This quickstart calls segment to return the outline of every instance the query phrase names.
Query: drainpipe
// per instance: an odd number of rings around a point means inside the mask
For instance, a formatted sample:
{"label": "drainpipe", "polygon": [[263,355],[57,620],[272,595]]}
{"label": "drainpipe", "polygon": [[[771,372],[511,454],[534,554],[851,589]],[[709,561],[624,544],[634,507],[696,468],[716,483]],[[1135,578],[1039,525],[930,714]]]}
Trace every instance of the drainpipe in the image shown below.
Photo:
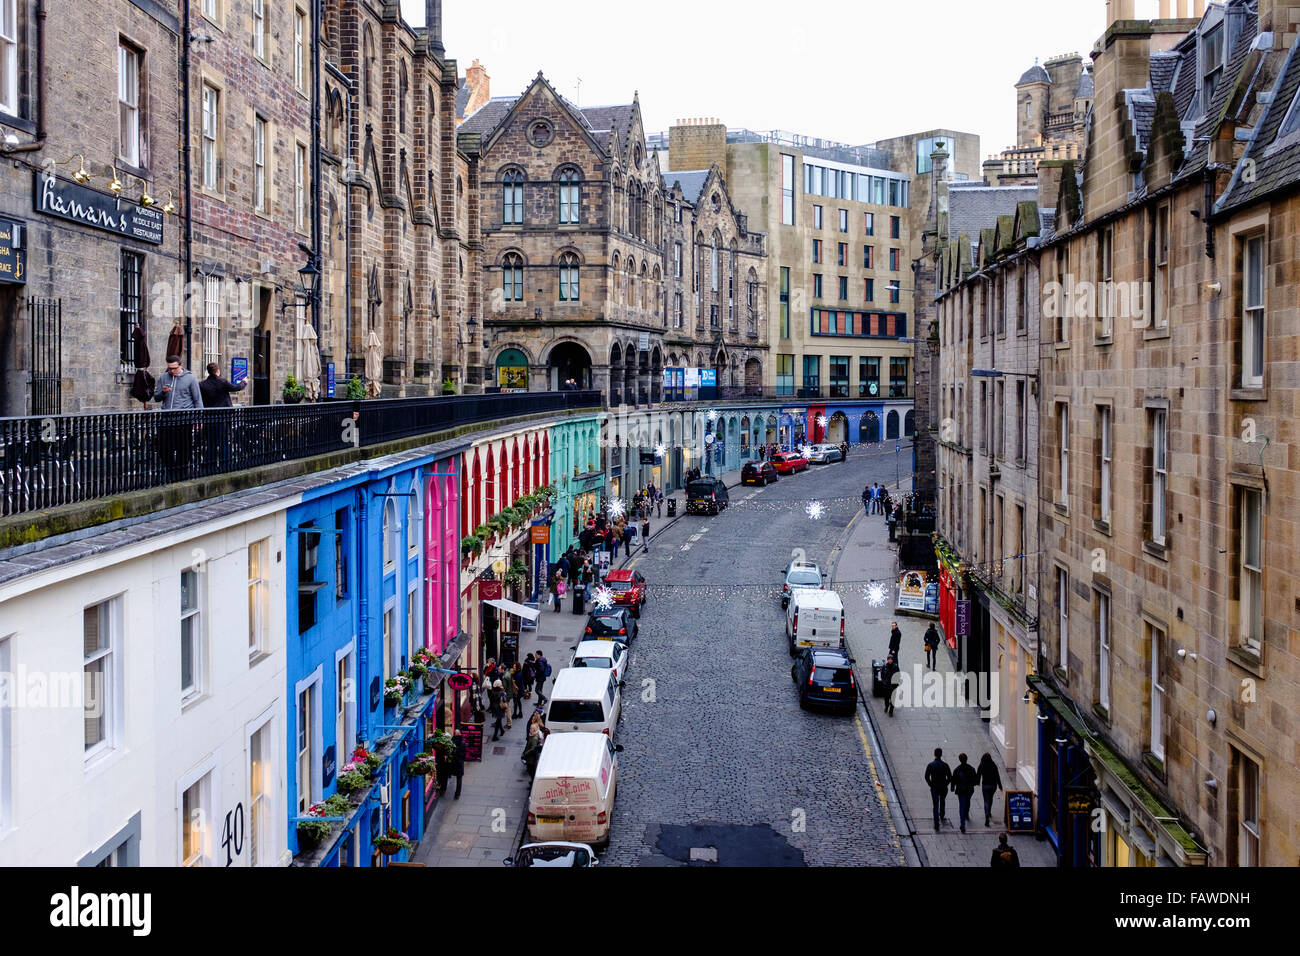
{"label": "drainpipe", "polygon": [[[190,0],[182,0],[182,21],[180,34],[181,50],[182,127],[181,156],[183,170],[184,210],[185,282],[187,286],[193,275],[192,174],[190,53],[191,43],[190,20]],[[187,297],[185,312],[185,335],[186,363],[192,360],[192,331],[191,314],[192,306]]]}
{"label": "drainpipe", "polygon": [[322,257],[322,224],[321,220],[323,205],[322,191],[320,110],[321,104],[321,8],[324,0],[313,0],[311,29],[312,45],[312,80],[311,117],[312,139],[312,187],[313,205],[311,229],[312,260],[319,273],[316,279],[316,287],[311,303],[313,328],[319,343],[321,330],[322,297],[321,290],[323,280]]}
{"label": "drainpipe", "polygon": [[45,48],[45,31],[46,11],[45,0],[38,0],[36,15],[36,77],[37,87],[34,114],[36,129],[36,137],[35,142],[4,148],[2,152],[6,155],[38,151],[45,146],[46,133],[44,120],[45,114],[44,106],[46,93]]}
{"label": "drainpipe", "polygon": [[370,714],[369,695],[370,673],[368,649],[368,596],[365,567],[366,522],[368,488],[363,484],[356,491],[357,515],[355,526],[358,533],[354,536],[357,543],[356,563],[357,571],[358,613],[357,644],[357,690],[358,694],[357,723],[358,739],[364,742],[370,740]]}

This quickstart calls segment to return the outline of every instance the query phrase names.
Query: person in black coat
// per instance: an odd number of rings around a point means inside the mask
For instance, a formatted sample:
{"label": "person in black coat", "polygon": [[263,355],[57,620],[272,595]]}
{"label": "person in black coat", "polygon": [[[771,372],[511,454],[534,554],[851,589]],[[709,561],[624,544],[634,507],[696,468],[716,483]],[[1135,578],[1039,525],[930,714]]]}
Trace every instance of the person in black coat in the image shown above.
{"label": "person in black coat", "polygon": [[977,773],[983,796],[985,812],[985,826],[991,826],[991,815],[992,803],[997,790],[1002,788],[999,772],[995,762],[987,751],[982,757],[977,769]]}
{"label": "person in black coat", "polygon": [[931,791],[933,808],[934,824],[936,832],[940,829],[940,821],[947,822],[945,807],[946,798],[952,779],[952,772],[950,767],[942,758],[942,748],[936,748],[934,752],[935,758],[926,768],[924,778]]}
{"label": "person in black coat", "polygon": [[898,666],[896,654],[891,653],[887,658],[882,673],[882,679],[886,689],[885,704],[886,713],[892,718],[895,706],[894,699],[894,682],[900,670]]}
{"label": "person in black coat", "polygon": [[200,384],[200,391],[205,408],[232,407],[231,393],[244,390],[247,386],[247,379],[238,385],[233,385],[219,375],[219,366],[215,363],[208,363],[207,368],[207,376]]}
{"label": "person in black coat", "polygon": [[926,660],[927,666],[931,669],[937,669],[937,651],[940,641],[940,636],[932,621],[924,634],[924,643],[926,654]]}
{"label": "person in black coat", "polygon": [[979,781],[979,776],[975,768],[969,765],[967,755],[962,752],[959,756],[959,766],[952,771],[951,785],[953,790],[957,795],[959,804],[959,814],[960,832],[965,833],[970,809],[970,802],[976,786]]}
{"label": "person in black coat", "polygon": [[999,835],[999,842],[992,852],[990,867],[994,868],[1019,867],[1020,863],[1016,849],[1008,844],[1008,834],[1004,832]]}
{"label": "person in black coat", "polygon": [[456,786],[454,798],[458,800],[461,794],[462,782],[465,767],[466,753],[466,746],[460,731],[456,730],[453,734],[454,747],[449,760],[449,769],[448,776],[456,778]]}
{"label": "person in black coat", "polygon": [[902,633],[898,626],[898,622],[896,620],[892,622],[892,626],[889,643],[889,653],[897,659],[899,657],[901,645]]}

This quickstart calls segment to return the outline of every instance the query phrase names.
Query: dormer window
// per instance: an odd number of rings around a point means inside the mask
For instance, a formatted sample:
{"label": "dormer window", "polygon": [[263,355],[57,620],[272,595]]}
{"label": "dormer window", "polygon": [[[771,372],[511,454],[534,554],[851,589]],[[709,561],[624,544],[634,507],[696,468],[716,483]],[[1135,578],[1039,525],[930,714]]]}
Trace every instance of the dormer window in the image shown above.
{"label": "dormer window", "polygon": [[1201,55],[1203,84],[1202,89],[1202,102],[1204,109],[1208,111],[1214,92],[1222,76],[1225,59],[1225,32],[1224,23],[1220,23],[1203,34]]}

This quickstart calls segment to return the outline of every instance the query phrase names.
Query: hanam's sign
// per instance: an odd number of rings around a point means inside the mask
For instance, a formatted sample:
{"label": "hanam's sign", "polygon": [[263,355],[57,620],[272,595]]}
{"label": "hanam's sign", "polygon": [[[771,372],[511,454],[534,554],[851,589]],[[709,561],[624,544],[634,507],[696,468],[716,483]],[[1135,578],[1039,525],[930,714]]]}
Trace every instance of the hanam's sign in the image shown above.
{"label": "hanam's sign", "polygon": [[102,193],[73,182],[39,171],[34,173],[35,198],[34,205],[39,212],[137,240],[157,245],[162,243],[164,214],[159,210],[142,206],[110,194]]}

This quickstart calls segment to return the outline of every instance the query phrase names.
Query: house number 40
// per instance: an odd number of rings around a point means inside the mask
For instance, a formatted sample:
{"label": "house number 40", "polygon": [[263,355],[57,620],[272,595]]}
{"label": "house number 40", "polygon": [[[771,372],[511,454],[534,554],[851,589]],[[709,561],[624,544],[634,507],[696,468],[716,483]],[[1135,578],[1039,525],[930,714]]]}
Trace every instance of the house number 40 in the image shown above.
{"label": "house number 40", "polygon": [[225,816],[222,832],[222,845],[226,851],[227,858],[226,867],[232,865],[233,859],[241,854],[244,838],[244,812],[242,803],[238,803],[233,811],[229,811]]}

